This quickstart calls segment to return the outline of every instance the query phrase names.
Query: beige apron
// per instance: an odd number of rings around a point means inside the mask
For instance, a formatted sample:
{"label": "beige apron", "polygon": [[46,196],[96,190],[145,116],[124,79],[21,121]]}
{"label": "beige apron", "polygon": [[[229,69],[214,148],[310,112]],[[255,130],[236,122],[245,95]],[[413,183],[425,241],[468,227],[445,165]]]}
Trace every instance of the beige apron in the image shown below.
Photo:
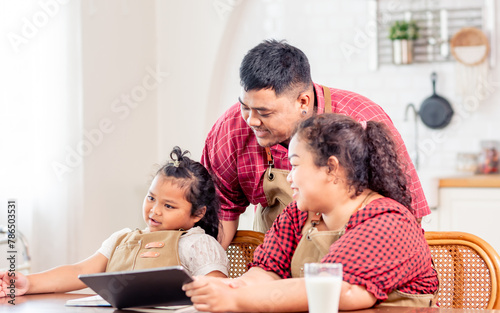
{"label": "beige apron", "polygon": [[[255,214],[253,229],[260,232],[266,233],[270,228],[276,218],[292,200],[292,191],[288,182],[287,183],[288,170],[276,169],[274,167],[274,161],[271,154],[270,147],[265,147],[268,163],[268,167],[264,174],[263,181],[263,189],[268,205],[269,206],[265,207],[258,203]],[[325,105],[325,113],[332,113],[331,102],[331,95],[328,87],[323,86]]]}
{"label": "beige apron", "polygon": [[[292,258],[291,267],[292,278],[303,277],[303,265],[306,263],[318,263],[329,251],[330,246],[342,236],[345,232],[345,227],[340,231],[320,231],[315,227],[319,222],[319,217],[311,219],[311,225],[307,226],[308,222],[302,231],[303,235],[298,245]],[[410,294],[395,290],[388,294],[388,299],[377,306],[398,306],[421,307],[436,307],[437,291],[433,294]]]}
{"label": "beige apron", "polygon": [[125,271],[180,265],[178,249],[179,240],[182,234],[187,232],[180,230],[171,230],[151,232],[145,233],[140,230],[135,230],[119,237],[113,249],[106,268],[106,272]]}

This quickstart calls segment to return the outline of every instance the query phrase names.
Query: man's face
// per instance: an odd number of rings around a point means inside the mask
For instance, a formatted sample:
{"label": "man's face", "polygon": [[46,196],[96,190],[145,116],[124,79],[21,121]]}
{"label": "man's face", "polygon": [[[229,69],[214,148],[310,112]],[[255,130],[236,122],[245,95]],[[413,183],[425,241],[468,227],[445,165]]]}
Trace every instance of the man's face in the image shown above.
{"label": "man's face", "polygon": [[242,117],[253,130],[259,144],[264,147],[268,147],[281,143],[288,145],[292,132],[297,124],[304,116],[301,111],[308,108],[304,103],[304,99],[298,95],[294,95],[292,92],[283,94],[277,97],[273,89],[262,89],[260,90],[243,91],[239,99],[241,106],[241,111]]}

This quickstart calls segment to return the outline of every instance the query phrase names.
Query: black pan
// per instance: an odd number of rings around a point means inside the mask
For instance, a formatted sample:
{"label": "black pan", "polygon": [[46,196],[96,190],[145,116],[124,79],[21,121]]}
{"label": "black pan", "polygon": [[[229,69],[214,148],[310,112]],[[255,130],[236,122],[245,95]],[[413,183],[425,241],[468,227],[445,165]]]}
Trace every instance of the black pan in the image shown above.
{"label": "black pan", "polygon": [[454,113],[454,112],[449,102],[444,98],[436,94],[436,83],[437,75],[434,71],[431,75],[431,77],[433,88],[433,94],[425,100],[420,107],[419,114],[423,123],[430,128],[435,129],[440,129],[446,127],[450,122]]}

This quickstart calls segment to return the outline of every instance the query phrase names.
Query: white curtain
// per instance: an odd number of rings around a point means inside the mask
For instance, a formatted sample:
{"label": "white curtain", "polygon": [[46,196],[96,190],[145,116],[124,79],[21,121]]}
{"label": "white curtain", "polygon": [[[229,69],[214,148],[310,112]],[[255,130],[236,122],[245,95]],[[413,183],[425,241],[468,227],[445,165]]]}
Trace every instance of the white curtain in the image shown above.
{"label": "white curtain", "polygon": [[[0,83],[0,226],[7,223],[6,200],[12,198],[18,200],[17,221],[17,230],[25,234],[28,240],[31,257],[31,271],[39,271],[61,264],[75,261],[76,247],[70,243],[75,242],[81,231],[77,226],[82,206],[82,165],[75,157],[81,135],[81,82],[79,34],[80,1],[44,0],[26,0],[20,1],[0,0]],[[6,259],[1,257],[0,268],[6,267]]]}

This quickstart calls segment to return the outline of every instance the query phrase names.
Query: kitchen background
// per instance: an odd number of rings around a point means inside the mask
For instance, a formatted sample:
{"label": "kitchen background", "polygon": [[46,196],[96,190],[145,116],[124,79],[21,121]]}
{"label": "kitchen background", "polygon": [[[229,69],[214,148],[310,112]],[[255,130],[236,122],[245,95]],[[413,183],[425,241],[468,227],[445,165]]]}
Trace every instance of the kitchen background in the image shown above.
{"label": "kitchen background", "polygon": [[[419,175],[433,213],[422,222],[427,231],[454,227],[457,217],[476,228],[459,227],[488,239],[497,237],[496,223],[500,214],[500,188],[482,188],[467,194],[468,199],[461,199],[460,212],[446,211],[446,221],[440,221],[439,179],[472,174],[457,171],[457,156],[461,153],[479,153],[481,140],[500,140],[500,79],[496,44],[499,39],[498,21],[500,6],[492,1],[456,1],[286,0],[147,0],[66,1],[46,0],[13,3],[3,0],[0,4],[1,45],[0,76],[5,89],[0,96],[0,145],[0,198],[5,209],[7,198],[18,200],[17,228],[25,235],[30,247],[32,272],[79,260],[91,255],[111,233],[124,227],[143,227],[141,211],[142,203],[157,164],[164,162],[174,144],[190,150],[194,159],[199,159],[206,134],[220,114],[236,101],[240,91],[238,75],[239,64],[246,51],[267,38],[284,39],[303,50],[309,58],[314,82],[360,93],[382,106],[401,133],[412,156],[419,152]],[[484,27],[492,48],[489,63],[489,75],[470,101],[462,101],[456,81],[461,72],[453,58],[443,62],[420,62],[407,65],[375,64],[374,46],[377,42],[375,27],[382,31],[388,27],[372,13],[376,3],[379,11],[391,12],[484,7]],[[405,109],[410,102],[417,107],[433,93],[429,75],[437,73],[437,93],[449,100],[455,111],[451,124],[440,130],[429,129],[418,120],[418,142],[413,111],[405,118]],[[250,228],[251,209],[242,219],[239,228]],[[7,212],[1,209],[0,225],[7,225]],[[1,257],[0,268],[7,261]],[[500,242],[494,242],[498,251]]]}

